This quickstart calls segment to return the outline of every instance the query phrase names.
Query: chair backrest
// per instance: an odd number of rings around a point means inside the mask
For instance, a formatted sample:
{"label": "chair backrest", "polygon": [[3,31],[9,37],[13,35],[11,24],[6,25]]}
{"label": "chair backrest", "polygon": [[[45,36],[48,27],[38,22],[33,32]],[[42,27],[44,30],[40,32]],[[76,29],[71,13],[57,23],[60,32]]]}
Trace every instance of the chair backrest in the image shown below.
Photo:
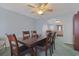
{"label": "chair backrest", "polygon": [[53,32],[51,30],[47,30],[46,32],[46,36],[50,35],[48,34]]}
{"label": "chair backrest", "polygon": [[51,43],[52,45],[55,41],[56,36],[56,32],[54,32],[51,37]]}
{"label": "chair backrest", "polygon": [[30,37],[30,32],[28,31],[23,31],[23,39],[26,40],[24,39],[29,39]]}
{"label": "chair backrest", "polygon": [[54,32],[52,38],[54,41],[56,37],[56,32]]}
{"label": "chair backrest", "polygon": [[52,32],[54,33],[50,32],[47,36],[47,42],[51,44],[53,44],[53,43],[55,40],[56,36],[56,32]]}
{"label": "chair backrest", "polygon": [[33,33],[37,33],[37,31],[30,31]]}
{"label": "chair backrest", "polygon": [[19,55],[19,48],[17,39],[15,35],[16,34],[7,34],[8,39],[10,44],[11,52],[12,57],[14,55]]}
{"label": "chair backrest", "polygon": [[33,38],[38,38],[38,36],[37,31],[31,31],[31,34]]}
{"label": "chair backrest", "polygon": [[48,45],[50,41],[52,33],[48,33],[50,32],[46,33],[45,44],[47,50],[48,46]]}

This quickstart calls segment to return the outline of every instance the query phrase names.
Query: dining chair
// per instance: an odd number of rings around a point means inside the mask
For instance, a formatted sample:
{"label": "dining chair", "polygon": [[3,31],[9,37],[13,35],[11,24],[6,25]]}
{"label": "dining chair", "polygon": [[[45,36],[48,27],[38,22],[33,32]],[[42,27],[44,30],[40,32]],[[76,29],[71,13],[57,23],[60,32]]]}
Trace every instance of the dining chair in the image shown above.
{"label": "dining chair", "polygon": [[28,50],[28,48],[27,47],[23,45],[24,46],[19,46],[18,41],[15,35],[16,34],[7,34],[8,39],[10,44],[11,54],[11,56],[22,56],[26,54]]}
{"label": "dining chair", "polygon": [[52,54],[53,48],[52,50],[53,47],[52,46],[53,42],[52,37],[52,33],[51,32],[45,37],[47,38],[43,38],[45,39],[38,44],[37,48],[42,50],[45,51],[45,54],[47,57],[48,53],[48,49],[50,53],[51,56]]}
{"label": "dining chair", "polygon": [[47,31],[49,32],[46,34],[46,38],[43,38],[45,39],[38,44],[38,48],[41,49],[45,51],[45,55],[47,56],[48,54],[48,50],[49,50],[51,57],[53,53],[53,51],[55,48],[55,44],[56,32]]}
{"label": "dining chair", "polygon": [[30,37],[30,32],[28,31],[23,31],[23,39],[26,40],[24,39],[29,39]]}
{"label": "dining chair", "polygon": [[49,39],[50,46],[49,50],[50,48],[50,55],[54,54],[53,53],[53,49],[55,49],[55,42],[56,36],[56,32],[53,32],[50,36],[50,41]]}
{"label": "dining chair", "polygon": [[54,32],[52,37],[53,41],[54,48],[55,50],[55,40],[57,35],[56,32]]}
{"label": "dining chair", "polygon": [[34,38],[38,38],[38,34],[37,31],[31,31],[31,37]]}

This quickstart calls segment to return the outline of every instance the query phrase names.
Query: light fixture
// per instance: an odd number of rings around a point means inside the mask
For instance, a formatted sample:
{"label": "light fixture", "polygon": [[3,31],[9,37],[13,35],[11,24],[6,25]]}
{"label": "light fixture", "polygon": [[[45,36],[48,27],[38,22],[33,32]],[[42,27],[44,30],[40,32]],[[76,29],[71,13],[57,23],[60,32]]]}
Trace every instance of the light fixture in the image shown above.
{"label": "light fixture", "polygon": [[36,12],[40,15],[44,14],[43,13],[43,12],[44,11],[40,10]]}
{"label": "light fixture", "polygon": [[50,11],[51,13],[52,9],[49,8],[48,3],[38,3],[37,5],[37,3],[34,5],[30,5],[30,4],[26,6],[32,7],[33,8],[33,12],[35,12],[40,15],[43,15],[46,11]]}

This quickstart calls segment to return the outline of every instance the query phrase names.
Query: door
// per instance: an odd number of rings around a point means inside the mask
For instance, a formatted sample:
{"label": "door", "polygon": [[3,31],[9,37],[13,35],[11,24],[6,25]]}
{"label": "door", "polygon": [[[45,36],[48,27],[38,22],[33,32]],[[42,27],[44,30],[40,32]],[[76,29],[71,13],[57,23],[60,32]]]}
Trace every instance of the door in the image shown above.
{"label": "door", "polygon": [[79,13],[75,15],[74,18],[73,22],[74,26],[73,28],[74,32],[73,31],[74,39],[74,49],[79,51]]}

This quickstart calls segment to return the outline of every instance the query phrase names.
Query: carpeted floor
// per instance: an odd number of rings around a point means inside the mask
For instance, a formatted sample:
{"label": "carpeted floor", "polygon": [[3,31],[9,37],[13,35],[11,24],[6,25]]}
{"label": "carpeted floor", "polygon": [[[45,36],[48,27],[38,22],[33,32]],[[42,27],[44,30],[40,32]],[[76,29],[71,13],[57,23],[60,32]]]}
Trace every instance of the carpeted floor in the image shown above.
{"label": "carpeted floor", "polygon": [[[53,54],[51,55],[54,56],[79,56],[79,52],[78,51],[74,51],[73,48],[68,45],[64,44],[62,41],[62,37],[58,37],[57,39],[56,37],[56,49],[55,49]],[[6,48],[1,50],[0,51],[0,56],[10,56],[10,48]],[[45,56],[45,52],[43,51],[38,51],[38,56]],[[26,54],[26,56],[29,56],[29,54]],[[49,50],[48,52],[48,57],[49,55]]]}

